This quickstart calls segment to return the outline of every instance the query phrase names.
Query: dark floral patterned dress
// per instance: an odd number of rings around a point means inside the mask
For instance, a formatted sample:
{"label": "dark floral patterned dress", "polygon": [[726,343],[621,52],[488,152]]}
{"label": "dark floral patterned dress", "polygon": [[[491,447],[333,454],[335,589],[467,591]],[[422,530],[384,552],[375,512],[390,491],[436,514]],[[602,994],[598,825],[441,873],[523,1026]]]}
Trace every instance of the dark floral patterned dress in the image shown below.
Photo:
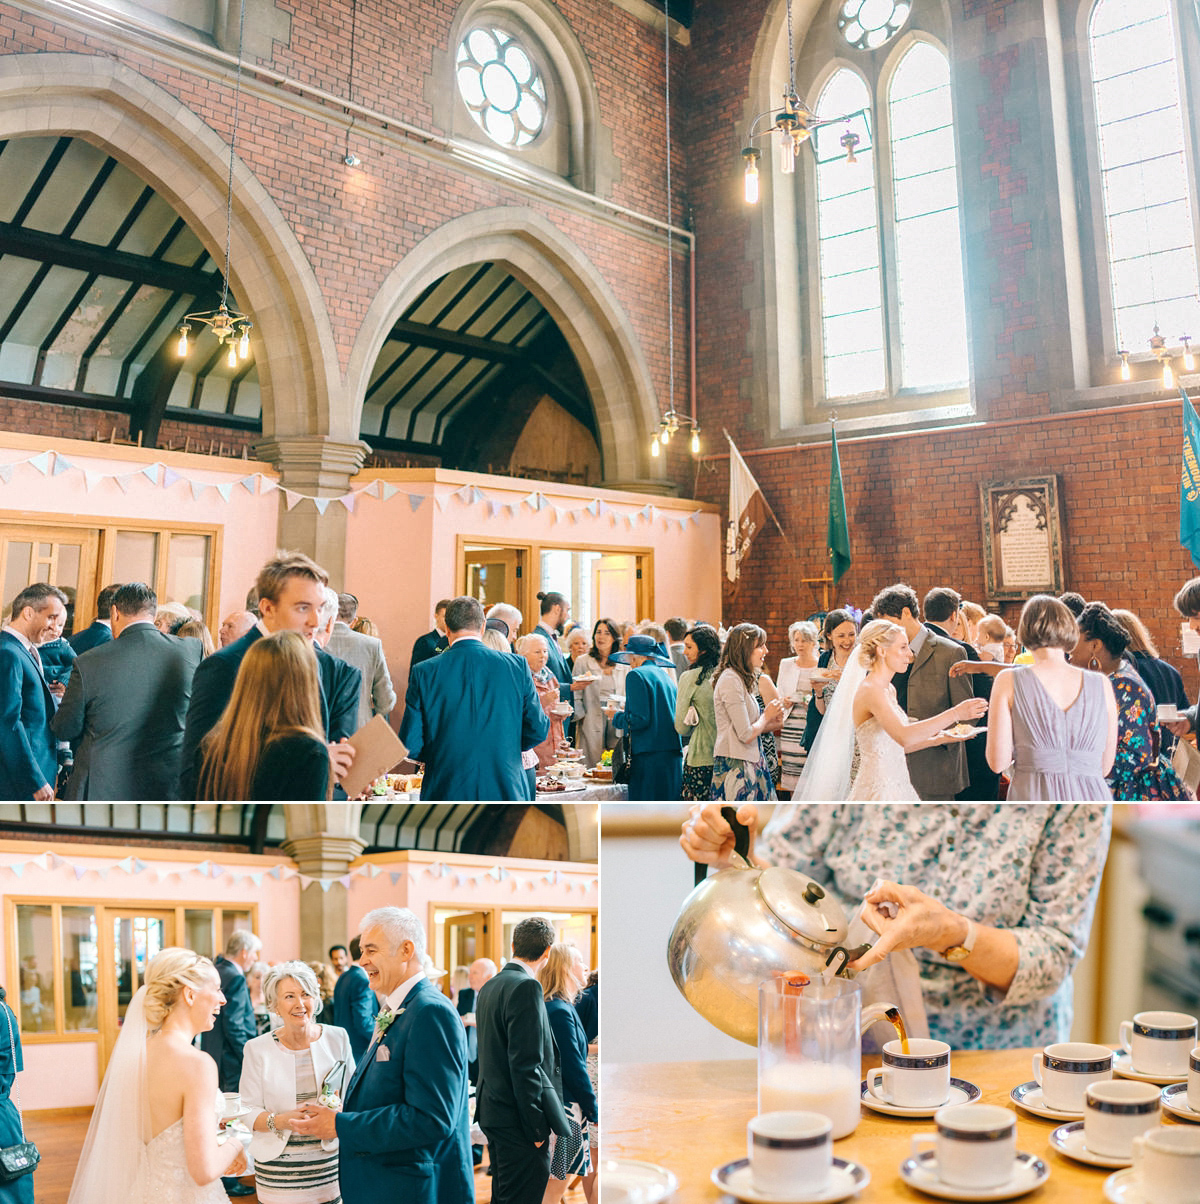
{"label": "dark floral patterned dress", "polygon": [[1118,742],[1113,766],[1107,778],[1115,801],[1166,801],[1191,800],[1191,796],[1171,766],[1159,752],[1155,738],[1156,708],[1153,695],[1128,661],[1123,661],[1111,678],[1118,711]]}

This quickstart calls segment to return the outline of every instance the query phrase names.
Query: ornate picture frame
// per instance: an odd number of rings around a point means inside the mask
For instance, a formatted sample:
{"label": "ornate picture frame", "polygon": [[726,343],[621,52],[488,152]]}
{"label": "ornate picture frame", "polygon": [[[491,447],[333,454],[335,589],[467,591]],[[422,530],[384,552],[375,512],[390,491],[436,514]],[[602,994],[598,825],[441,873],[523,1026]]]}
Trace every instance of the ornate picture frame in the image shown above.
{"label": "ornate picture frame", "polygon": [[1063,520],[1058,479],[1056,474],[980,484],[985,567],[985,591],[989,604],[1007,601],[1023,601],[1038,593],[1061,594],[1066,589],[1063,547]]}

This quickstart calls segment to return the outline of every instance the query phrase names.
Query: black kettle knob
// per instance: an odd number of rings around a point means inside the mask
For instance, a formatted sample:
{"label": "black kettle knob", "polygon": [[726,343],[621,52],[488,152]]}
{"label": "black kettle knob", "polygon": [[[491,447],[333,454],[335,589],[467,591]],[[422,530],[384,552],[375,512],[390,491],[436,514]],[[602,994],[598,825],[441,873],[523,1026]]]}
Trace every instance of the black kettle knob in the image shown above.
{"label": "black kettle knob", "polygon": [[815,882],[810,882],[806,887],[803,893],[803,899],[807,904],[814,905],[824,898],[826,893],[820,885]]}

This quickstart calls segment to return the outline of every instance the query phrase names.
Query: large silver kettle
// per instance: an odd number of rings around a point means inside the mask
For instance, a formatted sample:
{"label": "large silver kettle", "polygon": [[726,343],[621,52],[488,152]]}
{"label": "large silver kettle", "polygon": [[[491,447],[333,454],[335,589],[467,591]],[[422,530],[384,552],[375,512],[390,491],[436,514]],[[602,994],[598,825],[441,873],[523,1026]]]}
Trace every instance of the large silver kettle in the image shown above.
{"label": "large silver kettle", "polygon": [[[765,979],[802,973],[812,979],[835,972],[846,978],[845,966],[863,954],[870,945],[846,949],[847,921],[844,909],[818,882],[796,871],[779,867],[763,869],[748,866],[748,831],[734,820],[732,807],[721,810],[735,831],[735,850],[744,868],[728,868],[703,878],[685,900],[668,942],[668,965],[676,986],[696,1010],[724,1033],[753,1046],[758,1038],[758,987]],[[705,873],[705,866],[697,866],[697,879]]]}

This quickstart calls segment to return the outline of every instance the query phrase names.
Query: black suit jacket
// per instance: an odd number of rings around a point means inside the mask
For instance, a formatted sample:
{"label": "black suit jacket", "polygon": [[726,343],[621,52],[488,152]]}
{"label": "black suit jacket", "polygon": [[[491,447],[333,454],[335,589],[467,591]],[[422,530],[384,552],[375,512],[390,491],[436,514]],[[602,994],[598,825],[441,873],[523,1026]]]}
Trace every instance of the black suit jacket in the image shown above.
{"label": "black suit jacket", "polygon": [[213,1029],[201,1034],[201,1049],[212,1057],[217,1064],[220,1090],[224,1092],[239,1092],[244,1044],[257,1035],[254,1013],[245,976],[237,966],[221,955],[214,960],[226,1002],[216,1017]]}
{"label": "black suit jacket", "polygon": [[[469,1074],[472,1082],[476,1080],[478,1051],[477,1034],[475,1026],[465,1026],[467,1045]],[[460,989],[456,1002],[456,1009],[459,1015],[463,1016],[474,1012],[476,1003],[476,990],[467,987]]]}
{"label": "black suit jacket", "polygon": [[448,644],[447,636],[438,632],[436,628],[421,636],[414,642],[410,666],[410,672],[412,667],[444,651]]}
{"label": "black suit jacket", "polygon": [[88,627],[70,636],[68,641],[77,655],[114,639],[110,626],[96,619]]}
{"label": "black suit jacket", "polygon": [[476,1120],[490,1138],[537,1143],[546,1140],[551,1132],[568,1137],[571,1130],[562,1101],[562,1080],[559,1056],[546,1013],[541,985],[520,965],[511,961],[479,990],[476,1006],[479,1063]]}
{"label": "black suit jacket", "polygon": [[[180,798],[188,800],[195,798],[203,738],[212,730],[229,702],[241,663],[251,645],[262,636],[255,625],[242,637],[202,661],[194,676],[183,741]],[[329,655],[314,644],[318,664],[322,714],[327,741],[334,742],[355,733],[361,678],[359,670]]]}
{"label": "black suit jacket", "polygon": [[103,642],[80,656],[52,725],[56,737],[76,745],[74,769],[62,797],[73,800],[177,800],[184,726],[194,673],[203,653],[200,641],[167,636],[148,622],[126,627],[118,639]]}

